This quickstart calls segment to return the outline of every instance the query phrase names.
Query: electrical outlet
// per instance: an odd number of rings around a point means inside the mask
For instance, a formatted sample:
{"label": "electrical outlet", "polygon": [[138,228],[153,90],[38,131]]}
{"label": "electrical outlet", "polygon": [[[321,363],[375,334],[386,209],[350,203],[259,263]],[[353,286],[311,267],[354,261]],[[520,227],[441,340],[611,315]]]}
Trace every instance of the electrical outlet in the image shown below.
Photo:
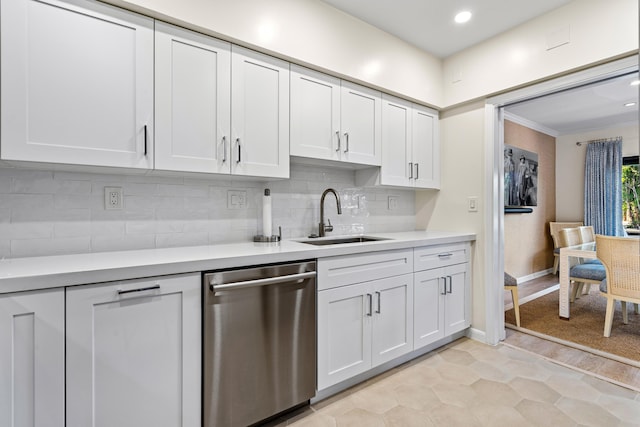
{"label": "electrical outlet", "polygon": [[398,196],[388,196],[388,209],[391,210],[396,210],[398,207]]}
{"label": "electrical outlet", "polygon": [[228,190],[227,195],[227,209],[247,209],[247,200],[246,191],[240,190]]}
{"label": "electrical outlet", "polygon": [[110,210],[121,210],[123,207],[123,192],[121,187],[104,187],[105,209]]}

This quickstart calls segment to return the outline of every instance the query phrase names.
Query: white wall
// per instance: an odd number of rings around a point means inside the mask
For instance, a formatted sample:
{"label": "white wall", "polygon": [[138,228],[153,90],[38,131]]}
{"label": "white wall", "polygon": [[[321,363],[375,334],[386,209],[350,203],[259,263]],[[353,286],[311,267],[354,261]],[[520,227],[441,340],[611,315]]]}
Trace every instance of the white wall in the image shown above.
{"label": "white wall", "polygon": [[[355,187],[355,172],[348,170],[292,165],[291,179],[271,182],[201,179],[174,177],[57,172],[0,167],[0,258],[198,245],[251,240],[254,235],[262,232],[262,196],[264,188],[271,188],[274,231],[281,225],[284,238],[304,237],[317,230],[319,219],[319,198],[325,188],[332,187],[342,194],[343,215],[337,215],[335,201],[331,196],[326,199],[326,214],[334,226],[334,234],[404,231],[414,230],[414,192],[406,190],[366,190]],[[104,210],[104,186],[122,187],[124,195],[124,210]],[[247,191],[247,209],[227,209],[227,190]],[[389,211],[387,197],[394,194],[398,199],[398,209]]]}
{"label": "white wall", "polygon": [[442,105],[441,62],[436,56],[428,54],[405,42],[338,10],[319,0],[164,0],[105,0],[110,3],[141,12],[147,15],[185,26],[298,63],[372,86],[434,106]]}
{"label": "white wall", "polygon": [[[444,105],[449,106],[453,105],[558,75],[606,60],[635,52],[638,48],[638,0],[575,0],[565,6],[550,12],[471,48],[445,59],[443,69]],[[571,42],[547,51],[547,36],[561,28],[569,28]],[[454,77],[461,80],[453,83]]]}
{"label": "white wall", "polygon": [[559,136],[556,140],[556,221],[564,221],[583,220],[584,216],[584,167],[587,145],[577,146],[575,142],[582,142],[597,139],[623,136],[623,156],[638,155],[640,145],[638,131],[638,125],[625,126],[582,133]]}

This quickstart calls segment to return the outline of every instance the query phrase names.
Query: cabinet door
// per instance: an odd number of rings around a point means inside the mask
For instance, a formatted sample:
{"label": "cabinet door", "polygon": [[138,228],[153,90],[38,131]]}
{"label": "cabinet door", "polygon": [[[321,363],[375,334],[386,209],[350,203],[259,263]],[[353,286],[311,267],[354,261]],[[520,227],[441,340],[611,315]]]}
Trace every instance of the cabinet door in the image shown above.
{"label": "cabinet door", "polygon": [[0,296],[0,425],[9,427],[28,426],[44,426],[61,427],[65,426],[64,403],[65,342],[64,319],[64,288],[51,290],[9,294]]}
{"label": "cabinet door", "polygon": [[372,366],[376,366],[407,353],[413,350],[413,273],[399,276],[373,281],[373,303],[372,346]]}
{"label": "cabinet door", "polygon": [[230,110],[231,106],[230,93],[231,77],[230,44],[222,41],[163,23],[156,22],[155,65],[155,107],[156,121],[155,144],[155,168],[162,170],[213,173],[230,173]]}
{"label": "cabinet door", "polygon": [[374,90],[343,81],[341,92],[341,141],[342,159],[349,162],[379,166],[381,162],[381,93]]}
{"label": "cabinet door", "polygon": [[413,149],[412,156],[414,167],[413,179],[417,188],[429,188],[440,189],[440,164],[439,127],[437,112],[428,109],[414,104],[413,112],[412,129],[412,145]]}
{"label": "cabinet door", "polygon": [[318,389],[321,390],[366,371],[371,368],[371,338],[372,296],[369,283],[336,288],[318,292]]}
{"label": "cabinet door", "polygon": [[150,169],[153,165],[153,20],[94,1],[78,0],[70,3],[53,0],[8,0],[1,3],[1,116],[1,158],[13,160]]}
{"label": "cabinet door", "polygon": [[382,102],[382,157],[380,173],[382,185],[413,186],[413,166],[411,146],[412,130],[412,119],[413,111],[410,103],[387,95],[383,95]]}
{"label": "cabinet door", "polygon": [[438,268],[414,273],[414,348],[417,349],[441,339],[445,336],[445,307],[444,305],[445,291],[444,268]]}
{"label": "cabinet door", "polygon": [[329,160],[339,160],[341,148],[338,146],[340,127],[340,94],[341,88],[339,79],[303,68],[295,65],[291,65],[291,115],[290,134],[291,140],[290,155]]}
{"label": "cabinet door", "polygon": [[284,61],[248,50],[234,45],[232,49],[232,144],[232,174],[280,178],[289,178],[289,64]]}
{"label": "cabinet door", "polygon": [[446,267],[444,275],[447,279],[447,294],[445,298],[445,335],[449,335],[462,330],[469,326],[468,306],[470,303],[469,299],[467,269],[467,264],[459,264],[452,266]]}
{"label": "cabinet door", "polygon": [[201,317],[200,274],[189,274],[152,279],[136,280],[67,288],[67,426],[200,426],[201,358]]}

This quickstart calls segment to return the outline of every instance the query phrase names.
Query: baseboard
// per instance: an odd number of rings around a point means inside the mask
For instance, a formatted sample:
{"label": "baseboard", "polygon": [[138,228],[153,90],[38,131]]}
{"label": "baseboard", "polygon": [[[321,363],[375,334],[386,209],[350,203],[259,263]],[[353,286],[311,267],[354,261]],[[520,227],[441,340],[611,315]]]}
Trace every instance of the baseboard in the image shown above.
{"label": "baseboard", "polygon": [[[559,284],[557,284],[522,298],[519,298],[519,304],[521,305],[534,300],[557,290],[559,290]],[[513,309],[513,303],[511,302],[505,304],[504,309],[505,311]]]}
{"label": "baseboard", "polygon": [[467,337],[476,341],[481,342],[485,344],[489,344],[486,341],[486,332],[478,329],[473,328],[469,328],[467,331],[466,335]]}
{"label": "baseboard", "polygon": [[518,285],[537,278],[553,273],[553,269],[549,268],[541,271],[535,272],[531,274],[524,276],[516,278],[517,283]]}

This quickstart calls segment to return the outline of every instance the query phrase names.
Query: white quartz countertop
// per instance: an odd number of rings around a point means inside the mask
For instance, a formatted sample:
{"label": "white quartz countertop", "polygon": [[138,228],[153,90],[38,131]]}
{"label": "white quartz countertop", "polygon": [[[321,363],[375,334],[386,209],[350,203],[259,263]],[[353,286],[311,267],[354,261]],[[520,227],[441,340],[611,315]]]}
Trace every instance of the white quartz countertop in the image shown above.
{"label": "white quartz countertop", "polygon": [[[394,233],[374,233],[365,235],[389,239],[369,242],[317,246],[299,242],[305,238],[285,240],[278,243],[259,243],[249,242],[187,247],[106,252],[38,257],[18,258],[0,260],[0,293],[12,292],[105,282],[182,273],[206,271],[226,268],[327,257],[383,250],[388,250],[471,241],[475,240],[475,234],[437,231],[415,231]],[[328,236],[329,239],[342,236]]]}

